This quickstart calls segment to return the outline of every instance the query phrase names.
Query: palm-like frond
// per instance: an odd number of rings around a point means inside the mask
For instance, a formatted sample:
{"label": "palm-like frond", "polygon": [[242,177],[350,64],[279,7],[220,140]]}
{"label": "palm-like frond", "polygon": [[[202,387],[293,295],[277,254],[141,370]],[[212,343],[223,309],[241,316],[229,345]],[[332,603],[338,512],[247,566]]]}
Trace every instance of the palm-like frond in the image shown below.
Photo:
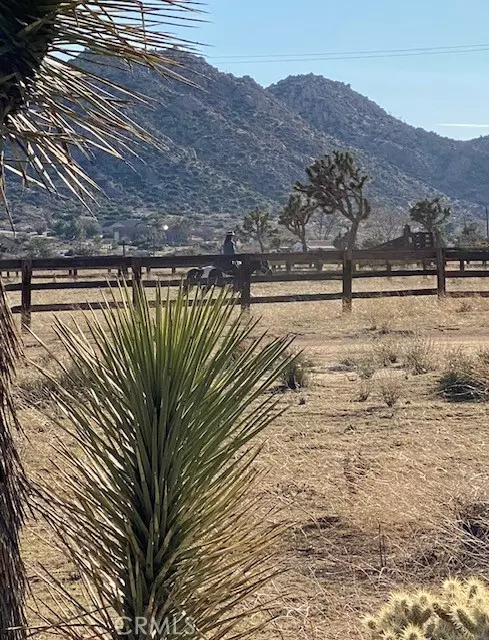
{"label": "palm-like frond", "polygon": [[[77,449],[60,442],[63,459],[61,485],[57,491],[47,490],[47,515],[64,541],[86,585],[89,598],[85,610],[72,598],[67,610],[73,619],[83,611],[85,629],[69,625],[61,629],[64,638],[82,638],[89,626],[94,637],[118,639],[117,623],[121,620],[129,639],[152,638],[134,629],[136,619],[152,621],[157,629],[170,625],[169,639],[182,635],[184,625],[195,625],[195,636],[217,639],[237,637],[250,631],[242,605],[270,575],[267,559],[275,530],[259,523],[257,502],[248,494],[256,475],[252,462],[257,450],[251,443],[279,412],[275,398],[266,392],[288,362],[284,355],[290,340],[252,339],[255,325],[237,316],[230,293],[222,292],[215,300],[202,298],[198,292],[191,301],[182,291],[171,304],[159,290],[154,314],[142,290],[135,310],[125,292],[123,307],[105,310],[102,321],[94,315],[88,318],[89,335],[57,322],[57,331],[72,363],[66,370],[73,384],[58,390],[58,403],[65,415],[59,425],[75,438]],[[61,584],[52,579],[53,592],[64,592]],[[250,346],[241,349],[244,339]]]}
{"label": "palm-like frond", "polygon": [[177,56],[169,53],[169,48],[176,44],[186,49],[188,43],[167,32],[166,27],[192,18],[198,8],[195,0],[44,0],[5,0],[0,7],[0,66],[1,194],[5,197],[5,170],[15,173],[27,183],[34,182],[54,192],[61,182],[84,202],[89,201],[96,186],[72,155],[73,150],[89,156],[98,149],[120,158],[128,151],[131,138],[153,142],[151,135],[135,123],[122,109],[125,102],[144,102],[144,98],[114,84],[73,57],[82,51],[96,55],[97,59],[145,66],[165,76],[179,77],[173,68],[178,66]]}
{"label": "palm-like frond", "polygon": [[23,608],[26,585],[26,575],[19,548],[19,536],[24,517],[24,501],[26,497],[27,483],[13,439],[13,429],[18,426],[11,394],[11,386],[16,362],[21,353],[20,346],[2,284],[0,279],[0,637],[9,640],[20,640],[25,637]]}

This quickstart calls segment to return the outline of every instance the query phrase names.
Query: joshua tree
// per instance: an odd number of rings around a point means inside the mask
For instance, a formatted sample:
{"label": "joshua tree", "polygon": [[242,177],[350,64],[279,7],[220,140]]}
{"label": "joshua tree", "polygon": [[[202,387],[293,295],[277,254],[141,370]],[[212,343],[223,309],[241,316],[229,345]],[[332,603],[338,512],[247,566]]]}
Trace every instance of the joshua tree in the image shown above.
{"label": "joshua tree", "polygon": [[438,197],[431,200],[427,199],[418,201],[411,207],[409,212],[411,220],[421,225],[427,231],[433,234],[436,247],[442,246],[443,242],[443,234],[445,223],[451,214],[451,210],[450,206],[444,206],[440,198]]}
{"label": "joshua tree", "polygon": [[[168,55],[168,47],[182,42],[165,32],[164,25],[186,19],[194,5],[192,0],[47,0],[43,3],[32,0],[4,0],[1,9],[2,46],[0,53],[0,194],[12,224],[6,193],[6,171],[16,175],[26,184],[36,184],[54,193],[60,183],[84,203],[89,203],[96,186],[72,155],[73,149],[85,157],[101,150],[121,159],[128,150],[130,139],[153,141],[150,134],[132,120],[122,109],[125,103],[134,102],[145,103],[143,98],[106,79],[82,59],[93,53],[91,62],[114,60],[129,64],[146,66],[162,75],[178,78],[178,55]],[[10,432],[14,409],[8,392],[14,362],[18,349],[3,294],[0,303],[0,507],[0,637],[23,638],[24,631],[5,631],[8,626],[21,626],[25,578],[18,550],[18,536],[21,523],[24,480]],[[69,60],[81,51],[85,54]]]}
{"label": "joshua tree", "polygon": [[286,229],[300,239],[304,253],[308,251],[307,242],[307,228],[316,209],[316,204],[310,198],[297,194],[292,194],[287,204],[282,211],[279,217],[279,224],[283,225]]}
{"label": "joshua tree", "polygon": [[264,253],[266,247],[270,244],[273,237],[277,235],[277,231],[271,223],[271,217],[269,212],[258,209],[256,209],[245,215],[242,226],[238,232],[244,241],[252,240],[258,243],[261,253]]}
{"label": "joshua tree", "polygon": [[[31,0],[5,0],[1,10],[2,46],[0,54],[0,193],[6,203],[5,171],[13,172],[25,182],[41,185],[50,191],[56,191],[58,184],[62,184],[85,203],[90,201],[96,186],[72,155],[73,148],[87,156],[101,150],[121,159],[128,150],[130,138],[152,141],[151,134],[135,123],[121,108],[127,102],[144,102],[142,97],[113,83],[97,71],[99,60],[110,64],[110,59],[134,65],[145,66],[163,75],[177,78],[178,55],[168,53],[169,46],[183,43],[166,33],[164,26],[186,18],[194,4],[193,0],[48,0],[42,3]],[[87,56],[93,64],[87,65]]]}
{"label": "joshua tree", "polygon": [[325,213],[329,215],[340,214],[348,220],[349,226],[346,248],[350,255],[355,246],[360,224],[368,218],[371,212],[371,206],[364,194],[364,190],[369,178],[367,174],[362,174],[350,152],[334,151],[333,153],[315,161],[306,170],[308,183],[296,183],[295,190],[306,197]]}
{"label": "joshua tree", "polygon": [[[69,384],[58,389],[58,404],[64,415],[59,427],[75,436],[77,448],[61,443],[64,460],[64,481],[57,491],[46,488],[51,523],[67,545],[88,592],[78,609],[77,627],[67,629],[70,638],[100,637],[137,639],[175,637],[193,631],[192,638],[242,638],[250,629],[249,611],[242,605],[268,577],[270,544],[278,531],[260,522],[259,506],[248,490],[257,477],[252,464],[257,451],[253,440],[277,414],[276,401],[265,392],[290,364],[291,358],[285,355],[289,339],[266,341],[256,335],[255,324],[236,315],[230,294],[225,289],[216,297],[207,299],[199,292],[190,301],[181,291],[176,299],[164,299],[158,289],[154,311],[141,288],[138,308],[133,308],[128,292],[123,290],[123,304],[114,310],[107,305],[101,319],[87,316],[88,334],[57,322],[57,330],[71,365],[64,370]],[[174,635],[150,632],[169,628]],[[138,620],[143,622],[139,635],[134,628]],[[58,581],[55,586],[59,596],[64,587]]]}
{"label": "joshua tree", "polygon": [[16,362],[21,352],[14,325],[4,293],[3,287],[0,280],[0,638],[8,640],[19,640],[25,638],[23,606],[26,586],[26,575],[19,548],[19,536],[24,517],[24,503],[27,491],[27,481],[14,443],[12,430],[18,427],[15,408],[11,394],[11,386]]}

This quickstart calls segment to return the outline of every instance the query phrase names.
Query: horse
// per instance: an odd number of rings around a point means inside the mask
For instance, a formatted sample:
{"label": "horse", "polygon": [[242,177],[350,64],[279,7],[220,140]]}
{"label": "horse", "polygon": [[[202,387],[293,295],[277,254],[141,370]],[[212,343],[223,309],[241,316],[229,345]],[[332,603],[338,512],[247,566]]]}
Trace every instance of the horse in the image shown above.
{"label": "horse", "polygon": [[[242,277],[243,263],[224,258],[216,264],[207,266],[202,268],[194,268],[189,270],[184,281],[184,288],[187,292],[192,286],[198,286],[203,288],[207,291],[214,287],[221,287],[228,283],[233,285],[234,290],[238,290]],[[256,273],[263,276],[272,276],[272,271],[268,261],[256,258],[250,260],[250,275]]]}

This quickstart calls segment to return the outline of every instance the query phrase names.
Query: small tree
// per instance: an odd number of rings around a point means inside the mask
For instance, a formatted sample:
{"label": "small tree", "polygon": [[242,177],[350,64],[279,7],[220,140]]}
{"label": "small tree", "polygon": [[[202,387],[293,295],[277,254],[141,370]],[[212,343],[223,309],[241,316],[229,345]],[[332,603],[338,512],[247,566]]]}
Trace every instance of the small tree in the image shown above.
{"label": "small tree", "polygon": [[315,203],[318,208],[328,215],[341,214],[349,223],[346,248],[350,255],[355,246],[359,227],[362,222],[368,218],[371,212],[371,206],[364,194],[364,188],[369,178],[367,174],[362,174],[356,164],[353,156],[350,152],[334,151],[333,153],[315,161],[306,171],[309,183],[296,183],[294,189]]}
{"label": "small tree", "polygon": [[410,219],[419,224],[427,231],[433,234],[436,247],[443,245],[443,234],[445,223],[451,214],[451,210],[450,206],[444,206],[440,198],[438,197],[431,200],[427,199],[416,202],[410,209]]}
{"label": "small tree", "polygon": [[461,247],[474,247],[479,246],[486,240],[479,222],[468,222],[470,223],[465,223],[463,228],[455,239],[456,246]]}
{"label": "small tree", "polygon": [[240,237],[245,241],[251,240],[257,242],[260,248],[260,252],[264,253],[266,247],[270,245],[273,237],[277,235],[277,230],[271,223],[271,217],[269,212],[258,209],[255,209],[245,215],[242,226],[238,231]]}
{"label": "small tree", "polygon": [[317,207],[314,201],[300,194],[291,194],[289,201],[279,216],[279,224],[282,225],[295,236],[299,238],[304,252],[308,251],[307,242],[307,227]]}

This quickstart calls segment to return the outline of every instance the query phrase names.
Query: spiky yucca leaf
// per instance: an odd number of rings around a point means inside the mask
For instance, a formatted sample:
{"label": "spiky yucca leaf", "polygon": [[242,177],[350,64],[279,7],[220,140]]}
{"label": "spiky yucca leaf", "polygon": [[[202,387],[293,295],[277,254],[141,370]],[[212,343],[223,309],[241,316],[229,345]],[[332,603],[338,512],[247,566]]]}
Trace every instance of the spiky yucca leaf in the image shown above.
{"label": "spiky yucca leaf", "polygon": [[[61,485],[55,492],[46,487],[48,516],[62,537],[87,587],[88,603],[83,611],[85,624],[97,638],[118,638],[118,624],[130,640],[179,636],[194,624],[194,635],[215,639],[236,637],[251,630],[244,604],[271,574],[267,559],[276,529],[260,524],[259,506],[249,493],[257,473],[252,463],[257,451],[253,441],[278,413],[277,400],[265,392],[280,375],[289,339],[268,340],[254,337],[255,325],[237,316],[230,292],[221,291],[215,299],[205,299],[198,291],[191,300],[181,290],[175,301],[163,300],[159,290],[154,313],[141,290],[136,310],[123,288],[123,307],[104,310],[103,321],[94,314],[87,318],[89,334],[57,322],[56,329],[71,361],[66,371],[73,383],[58,391],[58,403],[65,415],[60,424],[77,441],[77,450],[60,442],[63,465]],[[64,627],[62,637],[85,638],[79,627]],[[80,603],[70,600],[70,616],[80,615]],[[151,636],[151,624],[169,634]],[[136,620],[148,621],[145,630],[135,630]],[[53,591],[63,593],[63,586],[53,579]],[[248,346],[235,357],[239,344]]]}
{"label": "spiky yucca leaf", "polygon": [[15,409],[11,394],[11,386],[16,362],[22,352],[1,280],[0,281],[0,638],[8,640],[19,640],[25,637],[23,608],[26,586],[26,575],[19,548],[19,536],[24,517],[24,502],[27,490],[27,483],[13,438],[13,429],[18,426]]}
{"label": "spiky yucca leaf", "polygon": [[0,127],[1,159],[0,191],[5,200],[5,169],[21,176],[25,183],[33,182],[55,192],[59,183],[63,184],[86,203],[93,195],[94,184],[72,155],[74,148],[88,157],[98,149],[120,158],[125,155],[131,138],[155,142],[149,134],[120,109],[125,102],[144,102],[144,98],[110,82],[99,72],[90,69],[75,57],[82,51],[95,54],[99,61],[110,60],[148,67],[164,76],[179,77],[173,68],[179,64],[177,58],[167,52],[174,44],[186,48],[188,43],[167,32],[167,26],[190,19],[198,4],[191,0],[30,0],[5,0],[0,7]]}

